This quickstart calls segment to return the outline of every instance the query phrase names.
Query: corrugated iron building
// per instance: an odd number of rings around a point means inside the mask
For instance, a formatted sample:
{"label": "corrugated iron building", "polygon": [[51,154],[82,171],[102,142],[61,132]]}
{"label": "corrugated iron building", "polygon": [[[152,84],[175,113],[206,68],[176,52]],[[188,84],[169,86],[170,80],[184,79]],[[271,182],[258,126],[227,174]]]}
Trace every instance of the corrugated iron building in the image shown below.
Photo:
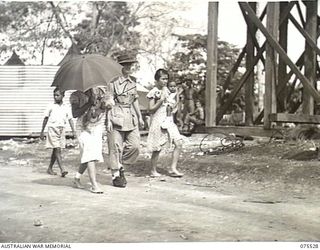
{"label": "corrugated iron building", "polygon": [[[53,87],[50,87],[54,78],[55,74],[59,67],[60,66],[0,66],[0,136],[31,136],[38,135],[41,130],[43,118],[43,112],[49,102],[53,102]],[[64,100],[65,103],[69,104],[70,91],[67,91]],[[68,124],[67,131],[71,131]]]}

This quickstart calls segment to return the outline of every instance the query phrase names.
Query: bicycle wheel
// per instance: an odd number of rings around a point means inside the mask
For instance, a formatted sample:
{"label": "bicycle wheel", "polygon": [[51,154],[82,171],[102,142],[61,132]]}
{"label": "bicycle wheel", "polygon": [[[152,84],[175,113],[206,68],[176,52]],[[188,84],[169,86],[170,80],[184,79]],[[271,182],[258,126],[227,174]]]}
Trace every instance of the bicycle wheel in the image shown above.
{"label": "bicycle wheel", "polygon": [[200,143],[199,147],[201,152],[208,153],[212,153],[218,151],[220,152],[221,151],[221,147],[223,147],[222,142],[227,136],[226,134],[222,133],[211,133],[205,136],[204,136]]}

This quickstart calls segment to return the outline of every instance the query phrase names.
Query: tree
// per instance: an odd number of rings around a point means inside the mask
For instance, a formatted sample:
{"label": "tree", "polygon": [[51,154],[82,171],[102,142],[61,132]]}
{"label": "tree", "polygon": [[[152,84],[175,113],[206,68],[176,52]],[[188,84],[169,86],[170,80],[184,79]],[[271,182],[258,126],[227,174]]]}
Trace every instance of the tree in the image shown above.
{"label": "tree", "polygon": [[55,3],[50,1],[48,2],[0,2],[0,31],[6,44],[1,47],[1,53],[14,49],[18,51],[25,51],[34,59],[42,55],[41,61],[43,64],[44,50],[48,48],[60,51],[66,51],[71,44],[76,45],[84,53],[98,53],[106,55],[110,55],[118,50],[130,48],[135,49],[139,43],[139,33],[134,31],[134,27],[139,24],[128,6],[127,2],[61,2]]}
{"label": "tree", "polygon": [[[177,52],[173,54],[167,65],[171,72],[172,78],[178,83],[183,83],[188,80],[192,80],[194,87],[200,90],[200,94],[199,99],[204,100],[204,92],[206,76],[207,43],[207,36],[198,34],[190,34],[188,35],[175,35],[177,36],[180,47]],[[219,94],[220,100],[220,104],[228,95],[227,93],[231,91],[233,87],[232,83],[224,94],[222,92],[222,86],[226,79],[231,68],[237,59],[239,54],[239,48],[224,41],[218,41],[218,57],[217,80]],[[241,73],[237,73],[233,79],[233,83],[240,79]],[[239,93],[239,99],[234,102],[239,102],[240,97],[243,93]]]}
{"label": "tree", "polygon": [[66,49],[68,45],[66,41],[67,33],[62,30],[62,27],[57,20],[57,10],[68,12],[68,22],[66,17],[62,17],[65,23],[66,30],[68,30],[71,22],[77,19],[77,10],[82,6],[78,3],[73,3],[72,7],[66,3],[59,3],[59,6],[54,9],[52,7],[52,2],[13,2],[0,2],[0,30],[4,45],[1,46],[1,54],[14,49],[20,53],[24,53],[28,55],[28,57],[24,59],[35,60],[41,57],[41,63],[43,63],[44,52],[46,48],[50,48],[52,50],[61,51]]}
{"label": "tree", "polygon": [[124,50],[129,49],[137,52],[140,39],[139,33],[134,30],[134,27],[139,24],[134,14],[132,14],[126,2],[92,2],[93,11],[87,13],[87,16],[71,31],[75,34],[74,36],[77,46],[85,53],[98,53],[106,55],[111,55],[120,50]]}

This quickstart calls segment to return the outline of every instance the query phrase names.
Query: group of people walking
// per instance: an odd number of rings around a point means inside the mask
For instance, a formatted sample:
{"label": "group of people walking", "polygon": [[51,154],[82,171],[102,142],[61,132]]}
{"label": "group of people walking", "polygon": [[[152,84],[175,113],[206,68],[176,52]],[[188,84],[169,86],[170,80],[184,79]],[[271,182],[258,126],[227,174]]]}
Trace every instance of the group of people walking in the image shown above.
{"label": "group of people walking", "polygon": [[[54,92],[54,104],[50,104],[45,111],[40,138],[44,139],[45,126],[49,127],[46,139],[46,148],[52,148],[51,160],[47,172],[50,176],[58,174],[53,171],[53,166],[56,161],[64,178],[68,173],[61,160],[61,148],[65,148],[65,127],[68,121],[73,132],[79,143],[80,153],[80,164],[74,179],[74,185],[78,188],[84,188],[81,182],[81,177],[87,169],[91,185],[90,191],[99,194],[103,192],[96,179],[96,162],[103,162],[102,148],[103,144],[102,137],[106,129],[109,153],[107,166],[111,169],[112,182],[115,187],[126,187],[127,181],[123,172],[134,164],[139,156],[140,140],[139,128],[145,125],[140,111],[135,78],[131,76],[136,59],[128,54],[117,57],[118,63],[122,65],[122,76],[118,77],[106,86],[91,88],[85,92],[79,91],[73,92],[70,97],[71,112],[63,102],[64,92],[56,88]],[[175,177],[183,177],[182,173],[178,171],[177,165],[184,138],[179,132],[178,128],[173,119],[175,113],[179,104],[179,95],[175,83],[170,81],[168,72],[164,69],[158,69],[155,74],[155,86],[147,95],[149,102],[149,110],[151,114],[151,120],[147,142],[148,148],[152,153],[151,159],[150,176],[155,178],[162,175],[156,171],[160,153],[168,144],[173,146],[170,176]],[[72,118],[78,118],[75,127]]]}

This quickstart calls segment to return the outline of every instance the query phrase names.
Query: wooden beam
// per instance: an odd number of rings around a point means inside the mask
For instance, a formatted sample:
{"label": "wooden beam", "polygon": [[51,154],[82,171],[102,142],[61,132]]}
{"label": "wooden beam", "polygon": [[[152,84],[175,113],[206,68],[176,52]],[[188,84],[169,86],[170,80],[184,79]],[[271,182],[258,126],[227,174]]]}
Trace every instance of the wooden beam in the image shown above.
{"label": "wooden beam", "polygon": [[[289,102],[291,97],[294,92],[298,79],[296,76],[295,77],[289,89],[288,94],[286,97],[286,99],[287,97],[286,102]],[[302,66],[298,68],[301,70],[302,68]]]}
{"label": "wooden beam", "polygon": [[300,18],[300,22],[301,21],[303,28],[305,26],[305,22],[301,8],[300,4],[298,1],[296,5],[297,6],[298,14]]}
{"label": "wooden beam", "polygon": [[[217,115],[217,120],[216,118],[217,123],[221,120],[223,116],[226,112],[230,106],[240,90],[247,79],[247,78],[251,73],[254,69],[254,67],[258,62],[265,50],[266,44],[266,40],[264,43],[257,52],[256,56],[255,56],[253,65],[248,69],[247,67],[246,72],[242,75],[242,76],[239,82],[235,85],[233,90],[230,95],[230,96],[226,102],[221,106],[220,110]],[[295,2],[290,2],[286,9],[285,8],[284,13],[280,20],[280,25],[284,20],[284,19],[290,12],[290,11],[295,4]],[[240,2],[239,5],[241,4]]]}
{"label": "wooden beam", "polygon": [[228,99],[222,106],[220,109],[220,110],[217,115],[217,123],[221,120],[223,116],[231,105],[233,101],[246,81],[251,73],[254,69],[254,65],[256,65],[265,49],[266,44],[265,42],[257,53],[253,60],[253,63],[249,69],[246,69],[246,71],[242,76],[240,80],[234,87]]}
{"label": "wooden beam", "polygon": [[208,7],[208,27],[207,50],[207,71],[206,82],[205,103],[206,101],[205,109],[206,113],[205,120],[205,126],[215,126],[216,124],[215,117],[216,119],[216,103],[217,95],[216,91],[217,85],[217,56],[218,26],[218,2],[209,2]]}
{"label": "wooden beam", "polygon": [[[246,23],[247,25],[247,41],[248,39],[248,35],[252,36],[251,37],[251,39],[257,51],[258,50],[260,49],[260,46],[256,38],[256,35],[257,29],[255,25],[251,25],[253,24],[248,20],[248,18],[245,14],[243,9],[242,9],[241,5],[239,5]],[[265,15],[266,11],[266,7],[265,7],[262,14],[259,19],[260,20],[262,21]],[[253,6],[253,10],[254,8],[256,13],[256,2],[250,2],[249,4]],[[260,59],[263,64],[264,66],[265,64],[265,60],[263,56],[263,54]],[[255,8],[254,6],[255,4]]]}
{"label": "wooden beam", "polygon": [[[237,61],[236,62],[233,66],[228,75],[228,76],[225,81],[223,85],[223,89],[225,90],[228,88],[235,73],[238,69],[242,60],[243,59],[246,52],[246,45],[242,50],[238,57]],[[262,12],[259,18],[259,20],[263,20],[266,14],[266,7],[265,7]],[[260,59],[262,62],[264,66],[265,61],[262,53]],[[255,29],[254,33],[256,33],[257,28],[254,25]],[[261,48],[258,46],[256,46],[257,50],[258,50]]]}
{"label": "wooden beam", "polygon": [[[313,19],[312,17],[312,21],[311,25],[307,18],[306,27],[304,31],[304,29],[296,20],[290,13],[289,15],[289,19],[299,31],[303,36],[310,47],[314,50],[315,50],[318,55],[320,55],[320,48],[319,48],[314,40],[314,39],[311,35],[311,33],[309,36],[309,32],[306,31],[308,26],[316,26],[317,28],[317,23],[314,17]],[[314,3],[317,4],[317,2]]]}
{"label": "wooden beam", "polygon": [[[253,121],[254,99],[254,71],[252,71],[245,83],[245,126],[249,126],[253,125]],[[246,58],[246,68],[250,68],[254,61],[254,49],[255,45],[259,50],[259,45],[255,37],[254,25],[248,22],[247,25],[247,29]],[[250,5],[252,9],[256,12],[256,3],[252,2],[251,1]]]}
{"label": "wooden beam", "polygon": [[[278,79],[277,91],[280,87],[282,90],[282,94],[281,98],[277,98],[278,111],[283,113],[286,109],[286,98],[288,93],[287,86],[287,81],[285,81],[287,73],[287,66],[281,58],[279,58],[278,73]],[[283,50],[287,52],[288,36],[288,18],[287,17],[279,27],[279,43],[283,49]],[[280,15],[282,15],[284,11],[284,10],[288,4],[288,2],[280,2]]]}
{"label": "wooden beam", "polygon": [[[277,113],[276,91],[277,71],[277,56],[276,52],[272,46],[267,42],[266,50],[266,54],[265,77],[265,84],[264,113],[264,129],[270,129],[271,125],[269,118],[269,113]],[[266,31],[272,38],[276,40],[278,39],[279,23],[279,18],[280,4],[275,2],[268,2],[267,7],[267,27]]]}
{"label": "wooden beam", "polygon": [[305,77],[291,60],[285,52],[274,38],[270,35],[268,31],[256,16],[247,3],[241,3],[244,7],[249,17],[255,25],[259,28],[266,38],[269,44],[277,51],[279,55],[297,76],[303,85],[305,89],[306,90],[312,95],[317,102],[320,102],[320,95],[313,86],[313,84]]}
{"label": "wooden beam", "polygon": [[[317,60],[316,56],[320,54],[320,50],[317,46],[317,11],[318,5],[317,1],[309,1],[305,3],[306,7],[306,23],[305,27],[306,31],[303,30],[304,37],[306,38],[304,63],[305,67],[305,75],[308,80],[312,83],[315,88],[316,84],[316,70]],[[314,100],[307,91],[303,91],[303,97],[302,110],[304,114],[310,114],[310,115],[314,114]],[[293,19],[289,16],[290,20]]]}
{"label": "wooden beam", "polygon": [[273,129],[267,130],[265,129],[261,126],[251,126],[253,127],[247,126],[224,126],[204,127],[198,126],[196,129],[196,133],[203,133],[207,134],[214,133],[220,133],[229,134],[231,133],[240,136],[249,136],[266,137],[270,137],[274,134],[275,130]]}
{"label": "wooden beam", "polygon": [[[304,51],[300,56],[298,60],[297,60],[295,64],[301,71],[302,65],[303,67],[305,53]],[[255,118],[254,124],[259,124],[261,121],[263,117],[264,113],[264,108],[259,114],[256,119]],[[290,72],[286,75],[285,82],[288,82],[290,78],[291,78],[294,73],[291,69]],[[280,87],[281,88],[277,88],[277,97],[281,96],[282,92],[282,88]],[[320,36],[320,30],[318,30],[317,34],[317,38],[319,38]],[[290,92],[287,97],[287,99],[290,95]]]}
{"label": "wooden beam", "polygon": [[245,55],[246,51],[246,45],[242,50],[238,57],[237,61],[235,63],[229,72],[228,77],[227,76],[226,80],[222,86],[224,91],[228,88],[230,84],[232,79],[233,79],[234,75],[237,71]]}
{"label": "wooden beam", "polygon": [[319,124],[320,122],[320,115],[315,115],[301,114],[297,114],[279,113],[271,113],[269,117],[270,120],[275,122],[294,123],[298,123],[315,124]]}

